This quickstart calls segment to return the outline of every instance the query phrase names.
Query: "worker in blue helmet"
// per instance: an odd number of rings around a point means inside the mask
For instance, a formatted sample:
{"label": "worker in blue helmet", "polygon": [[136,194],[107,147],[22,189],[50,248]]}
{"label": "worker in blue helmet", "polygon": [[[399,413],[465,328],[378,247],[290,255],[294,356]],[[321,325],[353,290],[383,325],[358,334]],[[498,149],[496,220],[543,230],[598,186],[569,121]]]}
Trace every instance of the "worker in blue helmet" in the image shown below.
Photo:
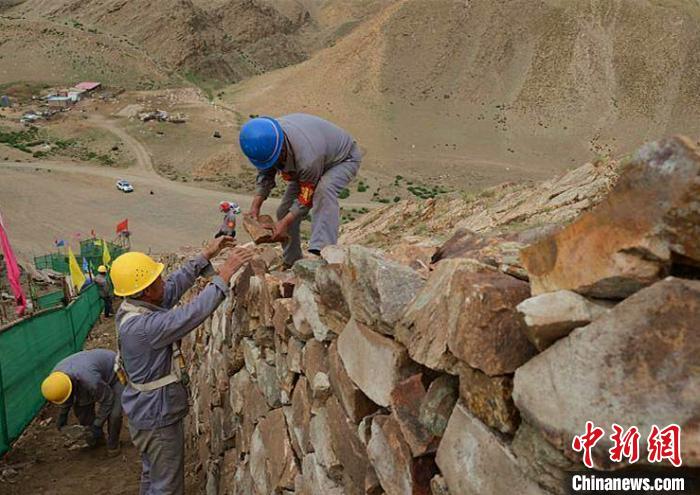
{"label": "worker in blue helmet", "polygon": [[284,240],[284,263],[289,266],[302,257],[300,230],[300,222],[310,212],[312,216],[312,230],[308,251],[318,255],[323,247],[337,243],[340,220],[339,194],[357,174],[362,158],[358,145],[350,134],[334,124],[316,116],[299,113],[278,118],[262,117],[252,119],[243,126],[239,138],[242,151],[258,170],[256,193],[248,214],[258,219],[262,205],[276,184],[275,180],[278,173],[289,184],[277,212],[277,221],[274,227],[273,240]]}

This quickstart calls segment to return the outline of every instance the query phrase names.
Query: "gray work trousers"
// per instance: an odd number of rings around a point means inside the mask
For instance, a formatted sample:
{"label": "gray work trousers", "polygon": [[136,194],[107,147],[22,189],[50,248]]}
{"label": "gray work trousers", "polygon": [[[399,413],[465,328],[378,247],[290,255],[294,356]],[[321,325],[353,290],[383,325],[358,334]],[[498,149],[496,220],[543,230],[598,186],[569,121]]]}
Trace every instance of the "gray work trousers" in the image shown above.
{"label": "gray work trousers", "polygon": [[[341,190],[345,188],[356,175],[360,166],[360,158],[352,155],[349,159],[336,165],[324,173],[315,189],[311,211],[312,219],[312,230],[309,245],[310,250],[319,250],[328,245],[333,245],[337,243],[340,223],[340,207],[338,197]],[[286,265],[291,265],[296,261],[302,258],[300,227],[303,217],[299,216],[291,225],[288,232],[289,238],[283,246],[283,260]],[[298,182],[290,182],[277,210],[277,217],[280,221],[289,211],[300,190]]]}
{"label": "gray work trousers", "polygon": [[140,452],[142,461],[142,472],[140,488],[140,495],[184,495],[184,429],[183,420],[164,427],[152,430],[137,430],[129,423],[129,429],[133,442]]}
{"label": "gray work trousers", "polygon": [[[115,449],[119,447],[119,440],[122,422],[122,412],[121,397],[124,387],[115,376],[114,382],[111,385],[114,396],[114,402],[107,420],[107,447],[110,449]],[[95,402],[84,406],[74,405],[73,408],[74,412],[80,424],[84,426],[91,426],[94,422],[96,416],[95,411]]]}

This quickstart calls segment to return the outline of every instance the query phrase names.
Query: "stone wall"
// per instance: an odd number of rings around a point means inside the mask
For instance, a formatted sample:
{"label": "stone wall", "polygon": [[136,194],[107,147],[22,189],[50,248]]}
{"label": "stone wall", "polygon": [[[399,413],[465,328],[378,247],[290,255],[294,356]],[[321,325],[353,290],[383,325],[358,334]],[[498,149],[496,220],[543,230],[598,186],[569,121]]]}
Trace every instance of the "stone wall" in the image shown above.
{"label": "stone wall", "polygon": [[[433,257],[429,267],[414,263],[426,254],[420,249],[404,249],[403,264],[377,250],[355,245],[327,247],[319,260],[302,260],[289,272],[275,271],[280,255],[273,249],[259,249],[260,256],[232,281],[232,296],[184,343],[190,365],[193,406],[187,422],[189,438],[207,494],[336,494],[439,495],[564,493],[566,471],[582,469],[580,453],[572,451],[571,442],[589,420],[611,433],[612,423],[639,427],[643,440],[653,425],[679,424],[683,429],[683,462],[687,467],[700,465],[700,433],[696,425],[700,401],[700,270],[700,157],[688,140],[674,139],[646,145],[624,170],[617,185],[600,204],[565,226],[506,237],[460,230]],[[626,465],[608,462],[609,438],[602,439],[593,451],[597,469],[619,469]],[[641,463],[646,462],[646,444],[642,442]]]}

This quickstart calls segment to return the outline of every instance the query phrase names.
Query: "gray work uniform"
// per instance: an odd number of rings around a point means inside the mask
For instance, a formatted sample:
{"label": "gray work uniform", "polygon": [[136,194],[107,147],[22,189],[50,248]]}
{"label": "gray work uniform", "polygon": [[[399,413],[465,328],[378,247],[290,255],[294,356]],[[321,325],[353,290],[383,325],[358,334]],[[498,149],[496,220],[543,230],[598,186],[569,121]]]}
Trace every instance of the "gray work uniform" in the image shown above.
{"label": "gray work uniform", "polygon": [[[116,353],[112,351],[103,349],[96,349],[76,353],[61,361],[54,367],[54,371],[61,371],[69,376],[73,384],[73,390],[70,398],[60,406],[61,410],[57,422],[59,428],[63,427],[67,422],[68,415],[72,406],[81,426],[93,426],[102,429],[106,421],[108,425],[107,447],[115,450],[119,445],[119,435],[121,430],[122,414],[121,398],[123,387],[115,376],[114,367]],[[95,406],[96,402],[99,406],[95,412]]]}
{"label": "gray work uniform", "polygon": [[100,273],[93,279],[98,287],[98,292],[103,301],[104,305],[104,313],[107,318],[112,314],[112,306],[113,296],[112,289],[110,283],[107,278],[104,274]]}
{"label": "gray work uniform", "polygon": [[362,158],[359,148],[351,135],[332,123],[315,116],[300,113],[285,116],[278,119],[283,130],[288,151],[285,162],[258,174],[256,194],[266,198],[275,186],[275,177],[278,171],[289,184],[277,212],[277,218],[281,219],[290,211],[297,217],[289,229],[289,239],[284,246],[284,260],[289,266],[302,257],[300,230],[301,221],[310,211],[312,216],[312,231],[308,249],[320,251],[325,246],[337,243],[340,220],[339,194],[357,174]]}
{"label": "gray work uniform", "polygon": [[[117,314],[116,321],[119,334],[121,358],[129,381],[139,384],[150,383],[171,373],[172,345],[200,325],[219,305],[225,298],[229,290],[228,285],[218,276],[193,300],[184,306],[174,307],[183,295],[194,283],[198,276],[216,274],[207,259],[200,255],[187,263],[166,280],[162,305],[157,306],[134,299],[126,299],[129,304],[146,308],[149,312],[124,319],[126,312],[121,307]],[[184,494],[184,433],[182,420],[189,410],[187,388],[180,381],[148,392],[140,392],[127,384],[122,398],[124,410],[128,417],[130,434],[134,443],[141,452],[143,468],[140,494]]]}

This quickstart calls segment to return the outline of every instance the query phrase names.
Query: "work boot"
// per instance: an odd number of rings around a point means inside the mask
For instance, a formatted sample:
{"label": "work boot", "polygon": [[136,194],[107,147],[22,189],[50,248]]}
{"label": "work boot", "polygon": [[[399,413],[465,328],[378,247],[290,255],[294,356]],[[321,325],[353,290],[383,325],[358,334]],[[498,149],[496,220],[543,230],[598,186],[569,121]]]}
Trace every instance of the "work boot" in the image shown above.
{"label": "work boot", "polygon": [[115,448],[107,448],[107,452],[106,454],[108,458],[114,458],[119,456],[121,452],[119,445]]}

